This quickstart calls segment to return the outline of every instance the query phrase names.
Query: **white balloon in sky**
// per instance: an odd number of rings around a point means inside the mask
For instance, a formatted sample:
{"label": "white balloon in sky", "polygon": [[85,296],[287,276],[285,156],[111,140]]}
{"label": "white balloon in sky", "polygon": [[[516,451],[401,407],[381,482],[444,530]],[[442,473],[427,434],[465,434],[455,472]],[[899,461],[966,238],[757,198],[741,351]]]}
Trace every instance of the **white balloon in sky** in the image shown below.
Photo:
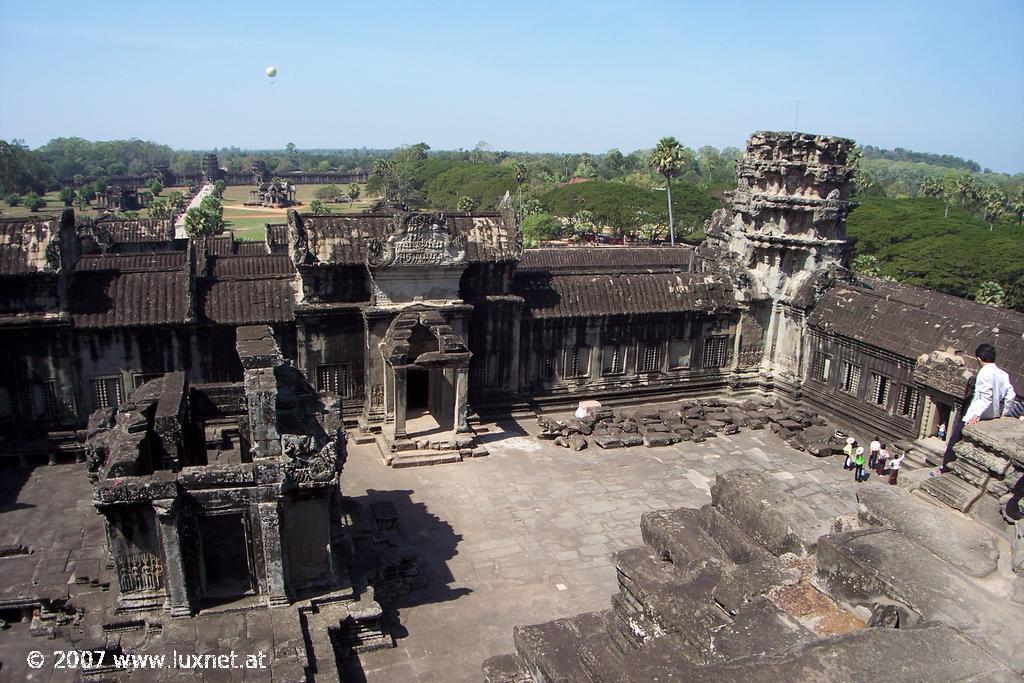
{"label": "white balloon in sky", "polygon": [[266,69],[266,75],[271,78],[273,78],[277,75],[277,71],[276,67],[272,66],[271,66]]}

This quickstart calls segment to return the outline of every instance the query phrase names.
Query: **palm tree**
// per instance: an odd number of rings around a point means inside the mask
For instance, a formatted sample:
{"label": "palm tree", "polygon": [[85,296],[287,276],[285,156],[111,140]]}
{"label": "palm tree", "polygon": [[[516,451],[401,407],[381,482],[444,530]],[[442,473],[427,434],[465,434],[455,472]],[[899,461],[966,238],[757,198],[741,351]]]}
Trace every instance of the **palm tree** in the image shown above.
{"label": "palm tree", "polygon": [[385,177],[386,161],[383,159],[374,159],[372,166],[372,173],[380,178],[380,185],[382,190],[384,203],[387,204],[387,183]]}
{"label": "palm tree", "polygon": [[965,173],[956,178],[956,186],[961,198],[962,206],[965,207],[966,205],[967,198],[975,195],[977,190],[975,181],[969,174]]}
{"label": "palm tree", "polygon": [[1019,225],[1024,223],[1024,184],[1017,187],[1017,189],[1010,199],[1009,204],[1012,213],[1017,216]]}
{"label": "palm tree", "polygon": [[652,151],[649,161],[650,166],[666,179],[670,240],[671,245],[675,245],[674,228],[674,222],[672,209],[671,178],[679,175],[683,165],[680,143],[673,137],[665,137],[658,141],[656,148]]}
{"label": "palm tree", "polygon": [[380,182],[383,195],[383,201],[386,206],[389,202],[389,189],[396,189],[396,163],[392,160],[378,159],[373,162],[372,172],[380,178]]}
{"label": "palm tree", "polygon": [[476,201],[472,198],[468,196],[462,196],[457,203],[457,209],[459,212],[468,214],[473,212],[476,207]]}
{"label": "palm tree", "polygon": [[516,182],[518,187],[519,209],[520,216],[522,216],[523,211],[522,186],[527,180],[529,176],[529,170],[523,163],[515,163],[513,166]]}
{"label": "palm tree", "polygon": [[984,207],[985,218],[990,224],[990,231],[994,230],[994,223],[1005,210],[1005,198],[1001,191],[996,188],[991,188],[985,193],[984,198],[985,202]]}
{"label": "palm tree", "polygon": [[924,196],[932,198],[941,198],[945,200],[945,213],[944,218],[948,218],[949,199],[950,195],[943,180],[934,176],[929,176],[919,185],[919,190]]}

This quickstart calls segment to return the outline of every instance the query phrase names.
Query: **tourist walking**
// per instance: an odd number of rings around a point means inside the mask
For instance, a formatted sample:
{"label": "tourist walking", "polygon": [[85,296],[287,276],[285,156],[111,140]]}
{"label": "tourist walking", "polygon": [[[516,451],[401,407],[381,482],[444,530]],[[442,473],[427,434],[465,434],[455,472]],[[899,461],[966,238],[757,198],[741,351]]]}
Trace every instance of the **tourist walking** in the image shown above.
{"label": "tourist walking", "polygon": [[873,470],[876,466],[879,452],[882,446],[877,435],[869,444],[869,451],[868,468]]}
{"label": "tourist walking", "polygon": [[889,460],[889,473],[890,471],[888,482],[892,486],[897,484],[898,477],[902,462],[905,456],[905,452],[900,452],[898,456]]}
{"label": "tourist walking", "polygon": [[852,437],[847,437],[843,451],[845,455],[844,469],[850,470],[853,466],[854,449],[856,448],[856,440]]}
{"label": "tourist walking", "polygon": [[948,472],[948,465],[955,457],[953,447],[961,439],[963,425],[973,425],[980,421],[1001,417],[1012,405],[1016,395],[1007,373],[996,365],[996,350],[991,344],[983,343],[976,348],[975,357],[981,367],[976,376],[968,406],[961,420],[956,420],[952,432],[949,437],[939,472]]}
{"label": "tourist walking", "polygon": [[859,482],[864,481],[868,478],[864,468],[865,463],[864,448],[862,447],[858,447],[855,452],[853,461],[855,466],[855,481]]}
{"label": "tourist walking", "polygon": [[887,450],[885,443],[879,445],[880,447],[877,456],[875,470],[878,476],[882,476],[887,468],[887,464],[893,455]]}

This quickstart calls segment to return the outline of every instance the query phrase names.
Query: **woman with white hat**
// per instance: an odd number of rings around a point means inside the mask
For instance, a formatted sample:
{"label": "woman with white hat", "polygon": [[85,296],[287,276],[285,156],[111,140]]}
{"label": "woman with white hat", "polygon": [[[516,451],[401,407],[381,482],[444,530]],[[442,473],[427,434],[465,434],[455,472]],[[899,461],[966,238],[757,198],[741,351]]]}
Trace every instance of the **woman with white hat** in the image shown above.
{"label": "woman with white hat", "polygon": [[853,456],[856,445],[856,440],[852,437],[847,437],[843,451],[845,455],[844,469],[851,469],[853,466]]}

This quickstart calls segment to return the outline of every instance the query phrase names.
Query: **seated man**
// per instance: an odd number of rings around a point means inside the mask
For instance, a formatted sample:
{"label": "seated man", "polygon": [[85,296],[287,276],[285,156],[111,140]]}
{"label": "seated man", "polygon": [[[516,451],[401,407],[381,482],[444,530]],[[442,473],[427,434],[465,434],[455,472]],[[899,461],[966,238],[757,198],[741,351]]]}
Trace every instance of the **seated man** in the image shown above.
{"label": "seated man", "polygon": [[981,344],[976,350],[976,357],[981,366],[976,378],[973,398],[964,417],[964,424],[976,424],[978,421],[992,419],[1003,416],[1015,399],[1016,395],[1007,373],[995,364],[996,354],[995,348],[988,344]]}
{"label": "seated man", "polygon": [[940,472],[948,472],[948,466],[955,458],[953,447],[960,440],[963,424],[972,425],[982,420],[994,419],[1008,414],[1014,404],[1016,395],[1007,373],[995,365],[996,350],[991,344],[983,343],[976,348],[975,356],[981,367],[977,373],[969,399],[969,403],[960,420],[955,420],[954,427],[947,443]]}

